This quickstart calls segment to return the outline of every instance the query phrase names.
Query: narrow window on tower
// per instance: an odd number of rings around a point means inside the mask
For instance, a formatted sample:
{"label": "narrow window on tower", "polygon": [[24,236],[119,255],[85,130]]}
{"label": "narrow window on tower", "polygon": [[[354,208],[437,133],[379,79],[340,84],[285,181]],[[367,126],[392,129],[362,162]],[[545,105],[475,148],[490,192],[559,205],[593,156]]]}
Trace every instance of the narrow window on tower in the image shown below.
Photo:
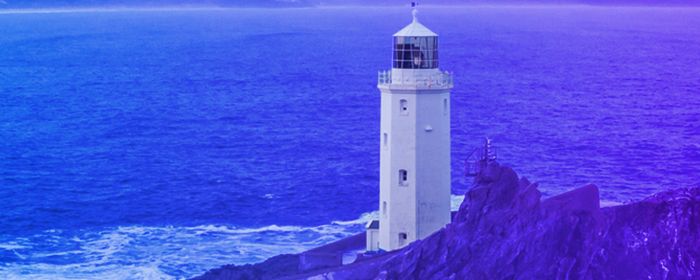
{"label": "narrow window on tower", "polygon": [[403,115],[408,115],[408,104],[407,100],[403,99],[401,99],[400,102],[400,114]]}
{"label": "narrow window on tower", "polygon": [[382,139],[383,147],[386,148],[388,147],[388,135],[389,134],[385,133],[383,135],[383,141]]}
{"label": "narrow window on tower", "polygon": [[407,170],[402,169],[400,170],[399,171],[399,186],[408,186],[408,179]]}
{"label": "narrow window on tower", "polygon": [[387,202],[385,201],[383,201],[382,206],[382,214],[385,218],[387,214]]}
{"label": "narrow window on tower", "polygon": [[448,115],[448,111],[449,107],[448,106],[448,101],[446,97],[444,100],[443,98],[443,113],[444,115]]}

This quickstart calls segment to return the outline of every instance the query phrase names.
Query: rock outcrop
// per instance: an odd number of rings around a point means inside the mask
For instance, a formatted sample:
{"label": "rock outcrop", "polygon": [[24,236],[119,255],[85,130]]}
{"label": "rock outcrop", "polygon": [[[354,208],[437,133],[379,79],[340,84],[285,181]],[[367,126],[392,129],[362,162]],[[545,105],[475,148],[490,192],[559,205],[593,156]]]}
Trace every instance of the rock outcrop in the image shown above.
{"label": "rock outcrop", "polygon": [[[601,209],[599,205],[598,187],[590,185],[541,201],[537,185],[519,177],[512,169],[492,163],[477,178],[477,185],[468,192],[452,223],[424,240],[419,240],[400,250],[374,256],[361,258],[353,264],[303,272],[286,270],[287,274],[265,275],[249,278],[227,278],[215,269],[200,279],[476,279],[700,279],[700,189],[680,189],[661,193],[635,203]],[[264,263],[246,269],[275,269]],[[242,267],[232,267],[241,271]]]}

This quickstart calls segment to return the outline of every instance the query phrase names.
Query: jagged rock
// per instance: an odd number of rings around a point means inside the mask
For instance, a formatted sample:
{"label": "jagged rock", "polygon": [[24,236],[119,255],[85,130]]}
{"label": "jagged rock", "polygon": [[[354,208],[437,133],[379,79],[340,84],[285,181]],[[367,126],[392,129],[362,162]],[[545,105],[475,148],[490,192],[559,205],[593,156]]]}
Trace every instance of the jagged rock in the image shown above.
{"label": "jagged rock", "polygon": [[[518,176],[512,169],[492,162],[477,178],[477,185],[468,192],[452,223],[424,240],[419,240],[400,250],[361,259],[351,265],[337,266],[303,274],[299,271],[287,274],[285,279],[525,279],[700,279],[700,188],[669,191],[658,194],[639,202],[600,209],[598,188],[591,184],[540,202],[541,195],[536,185]],[[275,279],[263,276],[253,279]],[[210,277],[209,279],[240,279]]]}

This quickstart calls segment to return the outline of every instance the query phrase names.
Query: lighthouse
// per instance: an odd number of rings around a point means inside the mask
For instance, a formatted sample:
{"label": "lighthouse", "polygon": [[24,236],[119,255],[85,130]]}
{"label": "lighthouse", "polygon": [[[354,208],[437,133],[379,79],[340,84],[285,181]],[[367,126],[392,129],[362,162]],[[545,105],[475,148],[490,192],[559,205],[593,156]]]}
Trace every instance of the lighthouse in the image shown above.
{"label": "lighthouse", "polygon": [[393,47],[392,70],[378,72],[378,87],[381,93],[380,164],[380,185],[379,218],[367,224],[367,247],[368,251],[381,250],[389,251],[403,247],[416,240],[424,238],[445,226],[451,221],[450,208],[451,180],[450,167],[450,92],[453,86],[452,75],[439,69],[438,36],[418,21],[417,12],[414,6],[412,22],[393,35]]}

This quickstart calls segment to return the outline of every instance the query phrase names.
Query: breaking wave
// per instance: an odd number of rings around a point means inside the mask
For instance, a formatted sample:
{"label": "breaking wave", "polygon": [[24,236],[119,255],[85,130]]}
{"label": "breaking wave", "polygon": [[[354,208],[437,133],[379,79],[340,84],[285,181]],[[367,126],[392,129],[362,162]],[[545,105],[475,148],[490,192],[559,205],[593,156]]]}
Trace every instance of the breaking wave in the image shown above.
{"label": "breaking wave", "polygon": [[259,228],[239,228],[222,225],[208,225],[188,227],[162,227],[124,226],[97,232],[66,234],[60,231],[48,231],[34,236],[7,241],[0,244],[0,255],[12,261],[0,265],[0,279],[179,279],[198,275],[209,269],[231,263],[241,264],[258,262],[281,253],[295,253],[354,234],[362,229],[362,222],[358,220],[312,227],[270,225]]}
{"label": "breaking wave", "polygon": [[[334,221],[328,224],[310,227],[283,225],[272,225],[256,228],[242,228],[224,225],[206,225],[187,227],[175,227],[123,226],[95,232],[69,232],[58,230],[49,230],[32,236],[0,241],[0,279],[183,279],[201,274],[212,268],[228,264],[256,263],[281,253],[298,253],[361,232],[365,224],[377,216],[377,212],[371,212],[349,221]],[[462,200],[463,196],[452,196],[452,208],[457,209]]]}

